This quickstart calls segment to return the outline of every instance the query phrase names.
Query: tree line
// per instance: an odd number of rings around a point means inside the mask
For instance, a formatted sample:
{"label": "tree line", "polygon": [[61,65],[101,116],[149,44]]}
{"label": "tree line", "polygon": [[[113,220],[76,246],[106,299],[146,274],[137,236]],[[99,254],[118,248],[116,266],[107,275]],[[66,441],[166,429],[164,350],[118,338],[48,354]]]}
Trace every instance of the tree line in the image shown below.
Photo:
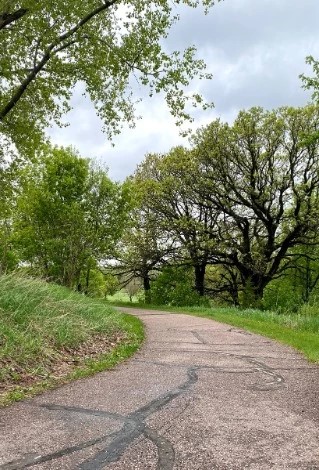
{"label": "tree line", "polygon": [[73,149],[52,147],[45,145],[31,164],[19,165],[19,171],[12,171],[10,164],[3,175],[11,189],[10,197],[6,198],[7,212],[2,214],[1,227],[0,269],[2,273],[19,268],[32,274],[83,292],[89,292],[91,277],[101,260],[109,257],[122,232],[129,206],[128,190],[125,184],[121,185],[110,180],[104,168],[78,155]]}
{"label": "tree line", "polygon": [[[192,118],[187,110],[189,102],[195,106],[210,107],[198,93],[184,93],[193,78],[211,79],[203,61],[197,58],[195,48],[191,46],[182,51],[167,52],[163,41],[179,18],[177,7],[166,0],[154,3],[143,0],[119,1],[57,2],[53,6],[44,0],[3,1],[0,8],[0,239],[0,269],[2,273],[19,268],[88,293],[97,285],[104,285],[106,280],[111,292],[121,283],[135,288],[140,280],[147,301],[198,302],[209,296],[238,305],[257,305],[268,296],[284,298],[289,283],[291,293],[298,293],[298,298],[307,302],[316,290],[319,276],[317,257],[318,137],[318,109],[314,104],[300,109],[286,108],[270,111],[254,108],[239,114],[232,126],[216,120],[193,135],[190,148],[177,147],[166,154],[148,155],[132,177],[123,184],[111,182],[106,170],[81,157],[72,149],[53,148],[46,142],[45,129],[54,122],[63,126],[63,117],[70,108],[70,101],[74,87],[80,84],[93,103],[109,137],[120,132],[123,120],[134,126],[135,90],[131,89],[132,77],[147,89],[150,96],[162,92],[178,125]],[[307,58],[314,72],[311,77],[301,76],[304,87],[312,90],[314,101],[318,102],[319,64],[312,56]],[[207,11],[216,3],[212,0],[178,2],[183,7],[203,7]]]}
{"label": "tree line", "polygon": [[217,120],[193,134],[190,148],[177,147],[165,154],[149,154],[126,181],[120,184],[111,181],[104,167],[79,156],[73,148],[58,148],[45,144],[40,147],[32,163],[11,162],[1,167],[2,199],[0,265],[1,273],[18,268],[85,293],[107,293],[130,283],[143,288],[146,302],[203,302],[209,297],[236,305],[261,305],[266,294],[290,281],[302,301],[308,301],[319,280],[318,253],[319,189],[318,128],[319,108],[313,104],[302,108],[286,107],[271,111],[255,108],[240,113],[232,125]]}

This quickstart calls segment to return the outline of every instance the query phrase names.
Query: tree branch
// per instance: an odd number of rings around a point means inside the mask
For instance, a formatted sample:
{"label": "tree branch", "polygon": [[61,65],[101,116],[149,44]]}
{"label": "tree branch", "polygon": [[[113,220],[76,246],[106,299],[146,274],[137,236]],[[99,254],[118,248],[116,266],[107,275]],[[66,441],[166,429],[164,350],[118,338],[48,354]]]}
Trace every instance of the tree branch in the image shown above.
{"label": "tree branch", "polygon": [[16,21],[25,15],[28,11],[27,9],[21,8],[12,13],[4,12],[0,13],[0,30],[3,29],[10,24]]}
{"label": "tree branch", "polygon": [[75,41],[69,41],[65,47],[63,45],[64,41],[69,39],[94,17],[111,7],[118,0],[111,0],[104,3],[89,13],[78,22],[79,23],[65,33],[61,35],[52,43],[48,47],[42,58],[29,74],[22,82],[18,88],[17,88],[9,101],[0,112],[0,121],[3,121],[6,116],[14,107],[21,98],[31,83],[35,80],[37,76],[43,69],[53,55],[73,43]]}

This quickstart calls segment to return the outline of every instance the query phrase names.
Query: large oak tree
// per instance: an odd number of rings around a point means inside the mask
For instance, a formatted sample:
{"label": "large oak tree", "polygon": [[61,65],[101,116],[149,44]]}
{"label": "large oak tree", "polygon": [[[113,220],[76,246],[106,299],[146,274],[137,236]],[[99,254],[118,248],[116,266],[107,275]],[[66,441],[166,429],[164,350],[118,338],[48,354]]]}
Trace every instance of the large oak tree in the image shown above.
{"label": "large oak tree", "polygon": [[273,111],[265,111],[259,107],[240,113],[233,126],[216,121],[198,133],[194,140],[196,145],[194,151],[198,164],[198,179],[194,187],[206,205],[220,214],[218,219],[219,235],[219,248],[211,251],[211,260],[235,267],[240,274],[243,285],[246,290],[250,289],[255,299],[261,299],[265,286],[274,278],[286,270],[292,262],[290,251],[294,246],[309,245],[318,241],[314,236],[318,227],[319,205],[319,142],[311,137],[319,130],[319,109],[315,106],[308,106],[304,108],[283,108]]}
{"label": "large oak tree", "polygon": [[210,259],[211,250],[216,241],[216,222],[218,215],[216,210],[204,204],[194,185],[198,178],[198,165],[191,152],[183,147],[176,147],[167,154],[150,154],[138,168],[134,176],[135,182],[141,193],[143,207],[147,208],[154,214],[158,226],[175,242],[176,250],[175,262],[192,266],[194,270],[194,285],[198,294],[203,297],[205,290],[205,272]]}

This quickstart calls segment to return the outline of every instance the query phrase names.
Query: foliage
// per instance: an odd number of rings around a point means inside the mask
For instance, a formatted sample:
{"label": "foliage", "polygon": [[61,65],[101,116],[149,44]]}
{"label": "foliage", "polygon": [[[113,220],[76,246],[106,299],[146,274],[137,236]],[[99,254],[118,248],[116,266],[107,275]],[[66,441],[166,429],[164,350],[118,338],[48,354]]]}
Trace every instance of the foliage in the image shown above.
{"label": "foliage", "polygon": [[193,281],[192,270],[185,267],[180,267],[168,266],[170,267],[165,267],[152,283],[151,292],[151,302],[156,305],[170,305],[174,306],[195,305],[208,305],[208,300],[198,294],[193,286]]}
{"label": "foliage", "polygon": [[135,278],[132,278],[125,286],[125,292],[128,294],[130,302],[132,302],[134,297],[141,291],[141,283],[139,279]]}
{"label": "foliage", "polygon": [[[195,48],[191,46],[182,51],[166,51],[162,41],[179,18],[175,6],[166,0],[154,3],[143,0],[122,0],[74,2],[57,0],[53,3],[42,0],[3,1],[0,10],[0,114],[2,145],[14,143],[17,148],[25,154],[38,146],[44,129],[53,121],[61,124],[61,116],[70,109],[70,98],[75,85],[80,83],[92,101],[109,135],[119,132],[121,120],[134,123],[134,100],[132,89],[132,76],[148,89],[149,94],[164,92],[169,108],[178,122],[189,117],[185,104],[188,100],[195,106],[208,106],[198,93],[184,95],[183,90],[194,77],[211,78],[205,71],[205,63],[195,57]],[[193,7],[203,4],[207,9],[213,5],[213,0],[194,1],[184,0],[181,4]]]}
{"label": "foliage", "polygon": [[216,216],[210,207],[203,205],[197,193],[193,191],[190,182],[198,172],[197,166],[191,152],[181,147],[175,147],[167,154],[153,154],[147,155],[144,161],[138,168],[134,176],[135,182],[141,194],[142,202],[142,207],[152,213],[156,219],[157,226],[173,240],[175,248],[175,259],[182,263],[189,260],[193,267],[195,287],[200,296],[204,296],[204,278],[214,236]]}
{"label": "foliage", "polygon": [[318,218],[318,144],[303,139],[318,128],[318,107],[308,106],[304,108],[283,108],[273,111],[265,111],[260,108],[256,108],[240,113],[232,127],[216,121],[198,133],[194,140],[201,176],[197,189],[202,196],[205,204],[211,205],[220,215],[218,220],[219,230],[219,248],[212,253],[217,262],[230,263],[239,271],[244,289],[250,284],[257,299],[261,298],[265,287],[273,278],[286,270],[291,264],[289,250],[299,245],[313,244]]}
{"label": "foliage", "polygon": [[239,294],[239,287],[240,283],[239,274],[233,266],[214,264],[215,265],[208,265],[205,280],[205,292],[213,301],[214,305],[228,305],[239,306],[240,302]]}
{"label": "foliage", "polygon": [[291,312],[296,313],[299,309],[303,301],[301,293],[300,286],[294,285],[294,281],[292,277],[287,275],[279,279],[274,280],[268,284],[265,290],[263,300],[263,304],[264,308],[274,310],[280,313],[284,312]]}
{"label": "foliage", "polygon": [[96,263],[90,260],[86,267],[86,270],[82,272],[80,279],[80,286],[79,284],[78,289],[81,293],[82,289],[85,293],[85,294],[91,297],[100,298],[105,295],[105,290],[106,282],[105,277],[101,271],[96,267]]}
{"label": "foliage", "polygon": [[299,312],[303,305],[315,302],[318,297],[319,291],[319,270],[318,245],[314,244],[308,245],[307,244],[296,247],[289,251],[290,263],[289,269],[286,269],[281,276],[274,279],[266,286],[262,303],[264,309],[275,310],[280,313],[287,312]]}
{"label": "foliage", "polygon": [[[318,273],[314,267],[316,256],[308,251],[317,245],[319,181],[318,141],[308,137],[318,130],[319,120],[318,107],[311,105],[302,108],[282,108],[272,111],[255,108],[240,112],[232,127],[217,120],[199,130],[192,138],[193,149],[174,148],[167,155],[147,155],[145,160],[138,168],[133,178],[141,195],[141,210],[149,212],[156,220],[163,233],[174,243],[175,254],[174,261],[193,265],[196,291],[201,295],[209,291],[218,295],[228,293],[233,304],[247,306],[261,306],[264,289],[272,280],[285,274],[288,269],[299,269],[299,278],[304,277],[303,296],[306,301],[319,278]],[[205,278],[208,264],[216,266],[215,277],[215,286],[208,286]]]}
{"label": "foliage", "polygon": [[78,286],[79,290],[89,291],[90,271],[95,268],[98,261],[109,256],[122,230],[127,210],[127,195],[125,187],[110,181],[104,170],[90,166],[89,161],[80,157],[71,149],[47,148],[39,161],[26,169],[24,189],[18,203],[18,214],[15,226],[15,241],[20,250],[22,260],[29,262],[35,271],[39,274],[69,287]]}
{"label": "foliage", "polygon": [[146,300],[151,287],[151,281],[156,271],[160,269],[162,265],[168,262],[173,252],[172,246],[173,244],[169,237],[163,231],[159,225],[156,217],[148,210],[139,210],[134,207],[131,211],[128,219],[126,228],[117,246],[115,257],[117,261],[116,265],[110,267],[111,272],[119,277],[121,283],[125,286],[136,279],[140,279],[143,285]]}
{"label": "foliage", "polygon": [[107,273],[109,274],[104,275],[104,280],[105,284],[104,295],[105,297],[109,295],[110,296],[112,296],[116,294],[120,289],[120,285],[118,280],[116,276],[112,276],[114,275]]}
{"label": "foliage", "polygon": [[[0,209],[0,274],[12,271],[17,267],[18,261],[18,257],[13,245],[13,232],[12,223],[16,207],[16,202],[19,192],[19,185],[20,173],[17,167],[17,162],[1,161],[1,155],[0,158]],[[22,162],[20,162],[21,168],[23,167]]]}

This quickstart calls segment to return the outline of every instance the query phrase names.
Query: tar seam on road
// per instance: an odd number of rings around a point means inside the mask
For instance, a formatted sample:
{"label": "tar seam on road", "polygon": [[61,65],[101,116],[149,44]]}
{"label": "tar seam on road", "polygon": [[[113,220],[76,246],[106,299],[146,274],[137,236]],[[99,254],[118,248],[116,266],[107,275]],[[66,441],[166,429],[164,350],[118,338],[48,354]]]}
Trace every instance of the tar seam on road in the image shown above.
{"label": "tar seam on road", "polygon": [[159,435],[156,430],[148,428],[145,424],[145,420],[154,413],[161,409],[172,400],[189,390],[198,379],[196,366],[187,368],[187,380],[175,389],[156,399],[127,416],[123,416],[116,413],[111,413],[98,410],[92,410],[84,408],[57,405],[53,404],[42,404],[38,406],[51,410],[55,410],[82,413],[99,416],[103,416],[123,421],[124,424],[121,430],[100,437],[47,455],[41,456],[34,454],[30,454],[25,457],[0,466],[0,470],[16,470],[26,468],[56,459],[72,453],[104,442],[112,438],[112,441],[92,458],[87,460],[76,468],[83,470],[97,470],[102,468],[107,464],[118,460],[129,445],[138,437],[142,435],[149,439],[156,445],[158,453],[158,461],[157,466],[158,470],[172,470],[174,463],[174,449],[170,442],[164,437]]}
{"label": "tar seam on road", "polygon": [[[101,451],[94,457],[81,464],[78,468],[82,470],[97,470],[102,468],[106,464],[117,460],[132,441],[141,434],[145,434],[145,420],[154,413],[162,408],[172,400],[189,390],[198,379],[197,372],[197,366],[187,368],[187,380],[174,390],[170,391],[134,412],[128,415],[128,418],[136,423],[135,432],[124,433],[121,429],[118,433],[118,439],[115,437],[111,444]],[[160,443],[155,430],[154,432],[152,441],[156,444],[159,454],[157,468],[161,470],[172,470],[174,462],[173,456],[174,454],[171,444],[163,438]]]}

